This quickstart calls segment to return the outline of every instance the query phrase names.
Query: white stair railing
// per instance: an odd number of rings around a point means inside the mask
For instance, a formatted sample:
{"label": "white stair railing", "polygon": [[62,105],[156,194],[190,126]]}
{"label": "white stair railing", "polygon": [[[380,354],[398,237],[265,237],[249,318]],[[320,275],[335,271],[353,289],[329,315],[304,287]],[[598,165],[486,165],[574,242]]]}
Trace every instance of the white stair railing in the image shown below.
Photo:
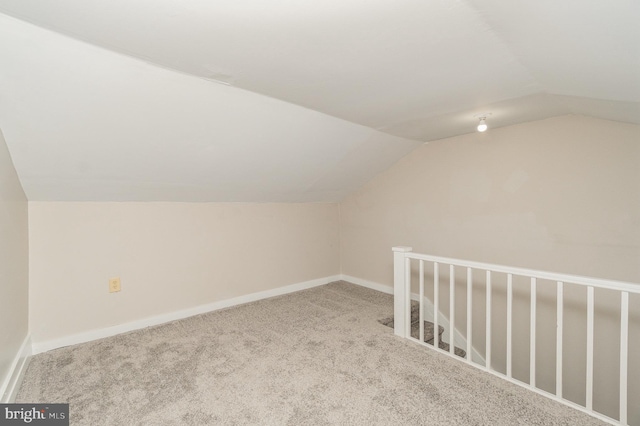
{"label": "white stair railing", "polygon": [[[540,394],[563,403],[612,424],[628,426],[629,333],[629,294],[640,294],[640,284],[606,280],[469,261],[413,253],[411,247],[394,247],[394,333],[457,359]],[[593,410],[594,382],[594,317],[596,288],[614,291],[619,294],[620,306],[620,322],[619,327],[620,345],[619,418],[615,419]],[[585,404],[581,405],[563,397],[563,350],[565,284],[574,284],[586,288],[586,339]],[[536,343],[538,280],[555,282],[556,314],[555,393],[548,392],[536,386]],[[526,277],[529,281],[530,296],[529,355],[529,384],[513,378],[513,324],[514,277]],[[506,333],[506,374],[502,373],[492,367],[492,277],[498,274],[506,275],[507,294]],[[473,360],[473,295],[473,270],[485,272],[486,301],[485,340],[484,364]],[[454,334],[456,330],[455,267],[466,268],[466,360],[455,355]],[[445,270],[449,264],[449,351],[439,349],[438,317],[440,313],[440,273]],[[433,305],[434,345],[424,343],[425,263],[430,264],[433,277]],[[419,326],[418,339],[411,336],[412,261],[418,261],[419,291],[413,298],[419,300]],[[636,375],[640,370],[640,361],[632,366]],[[640,397],[636,396],[637,401],[633,405],[640,405]]]}

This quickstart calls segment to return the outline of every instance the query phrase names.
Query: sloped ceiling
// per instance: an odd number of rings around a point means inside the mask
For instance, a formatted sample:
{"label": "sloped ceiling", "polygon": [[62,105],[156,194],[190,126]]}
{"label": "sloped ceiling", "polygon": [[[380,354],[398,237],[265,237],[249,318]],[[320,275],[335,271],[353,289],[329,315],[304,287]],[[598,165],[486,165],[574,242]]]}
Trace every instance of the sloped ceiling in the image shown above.
{"label": "sloped ceiling", "polygon": [[475,131],[474,114],[489,111],[493,128],[572,112],[640,124],[640,1],[623,0],[613,3],[594,0],[507,2],[500,0],[441,0],[392,2],[380,0],[280,0],[258,1],[93,0],[0,0],[0,52],[5,62],[0,70],[0,123],[28,198],[43,200],[334,201],[349,193],[424,141]]}

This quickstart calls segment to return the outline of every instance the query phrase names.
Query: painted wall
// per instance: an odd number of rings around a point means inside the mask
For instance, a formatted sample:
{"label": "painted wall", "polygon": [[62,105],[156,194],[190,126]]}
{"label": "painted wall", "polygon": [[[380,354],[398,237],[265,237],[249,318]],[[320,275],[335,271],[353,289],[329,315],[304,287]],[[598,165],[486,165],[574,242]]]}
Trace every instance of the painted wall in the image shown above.
{"label": "painted wall", "polygon": [[[30,320],[34,345],[74,335],[195,307],[239,296],[339,274],[338,237],[338,208],[336,204],[143,203],[41,202],[29,202],[30,247]],[[122,290],[118,293],[108,293],[108,278],[121,277]]]}
{"label": "painted wall", "polygon": [[[341,203],[341,261],[344,274],[385,284],[392,284],[392,246],[403,245],[422,253],[640,283],[640,126],[570,115],[431,142],[416,150]],[[619,321],[618,301],[605,293],[596,316],[596,396],[594,407],[610,415],[616,414],[619,335],[610,332],[609,327]],[[541,366],[555,366],[555,288],[539,282],[539,330],[551,328],[551,333],[538,333],[538,383],[552,392],[555,385],[554,375],[541,373]],[[529,293],[526,286],[516,292],[515,311],[517,320],[514,373],[517,378],[528,381],[528,362]],[[506,330],[502,323],[506,315],[506,283],[497,279],[494,286],[493,349],[494,367],[504,371]],[[565,347],[585,348],[584,315],[580,307],[586,296],[578,290],[567,289],[565,324],[579,331],[565,334]],[[576,356],[565,353],[565,394],[578,402],[583,402],[585,358],[581,348]],[[474,316],[474,346],[484,354],[484,279],[476,277]],[[640,300],[632,297],[631,353],[638,353],[640,346]],[[456,323],[464,325],[466,321],[465,298],[457,296]],[[640,394],[640,383],[634,379],[629,394]],[[449,300],[444,296],[440,301],[446,313]],[[440,281],[448,284],[446,272]],[[448,290],[443,284],[441,293]]]}
{"label": "painted wall", "polygon": [[[0,325],[0,385],[2,390],[11,373],[12,364],[28,334],[28,216],[27,201],[17,176],[2,133],[0,130]],[[4,400],[4,396],[0,394],[0,400]]]}

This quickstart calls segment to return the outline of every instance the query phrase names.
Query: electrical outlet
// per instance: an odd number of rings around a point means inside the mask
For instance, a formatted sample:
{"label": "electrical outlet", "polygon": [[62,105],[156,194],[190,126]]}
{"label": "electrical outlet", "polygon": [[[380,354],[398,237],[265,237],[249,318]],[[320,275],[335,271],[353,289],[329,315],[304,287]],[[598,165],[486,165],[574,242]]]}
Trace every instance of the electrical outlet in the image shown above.
{"label": "electrical outlet", "polygon": [[109,279],[109,292],[113,293],[114,292],[118,292],[122,289],[121,288],[120,278],[116,277],[117,278],[113,278]]}

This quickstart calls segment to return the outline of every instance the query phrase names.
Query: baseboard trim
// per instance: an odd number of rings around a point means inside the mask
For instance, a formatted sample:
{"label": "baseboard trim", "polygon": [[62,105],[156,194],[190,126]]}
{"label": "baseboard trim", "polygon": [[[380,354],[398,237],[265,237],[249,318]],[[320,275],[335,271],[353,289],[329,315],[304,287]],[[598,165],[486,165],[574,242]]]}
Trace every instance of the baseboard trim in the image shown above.
{"label": "baseboard trim", "polygon": [[14,402],[21,383],[25,373],[29,357],[32,353],[31,337],[28,333],[22,344],[11,365],[11,367],[0,389],[1,401],[3,403],[10,403]]}
{"label": "baseboard trim", "polygon": [[375,282],[344,274],[340,274],[340,279],[354,284],[388,294],[393,294],[394,290],[392,286],[390,286]]}
{"label": "baseboard trim", "polygon": [[[340,279],[346,281],[374,290],[389,294],[393,294],[394,290],[392,286],[386,285],[379,283],[344,274],[340,274]],[[434,306],[430,299],[424,297],[424,315],[427,320],[432,320],[434,315]],[[466,337],[456,329],[454,331],[454,342],[455,346],[466,350]],[[449,330],[450,324],[448,318],[438,311],[438,319],[439,325],[443,326],[445,330]],[[474,347],[472,350],[472,359],[475,363],[483,365],[485,364],[485,360]],[[449,336],[448,332],[445,332],[442,337],[445,342],[449,343]],[[419,300],[419,294],[412,292],[411,299],[417,301]]]}
{"label": "baseboard trim", "polygon": [[85,332],[46,341],[33,343],[33,355],[59,348],[95,340],[170,322],[181,319],[222,309],[299,291],[327,284],[341,279],[340,274],[293,284],[285,286],[223,300],[182,310],[172,312],[114,326]]}

